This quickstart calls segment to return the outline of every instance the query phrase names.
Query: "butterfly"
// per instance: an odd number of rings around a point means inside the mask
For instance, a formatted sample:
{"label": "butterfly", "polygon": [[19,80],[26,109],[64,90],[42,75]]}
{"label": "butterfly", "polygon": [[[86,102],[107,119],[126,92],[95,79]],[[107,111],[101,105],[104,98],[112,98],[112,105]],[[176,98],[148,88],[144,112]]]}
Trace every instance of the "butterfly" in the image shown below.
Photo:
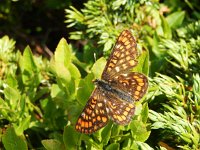
{"label": "butterfly", "polygon": [[86,105],[78,119],[75,128],[79,132],[87,134],[92,134],[106,125],[110,119],[114,122],[120,125],[126,125],[130,123],[131,119],[135,112],[135,102],[140,100],[146,92],[148,87],[148,80],[146,76],[140,73],[136,72],[129,71],[138,64],[137,57],[138,57],[137,46],[136,42],[134,38],[129,30],[124,30],[119,36],[109,58],[105,67],[102,74],[101,79],[96,79],[94,82],[96,86],[89,99]]}

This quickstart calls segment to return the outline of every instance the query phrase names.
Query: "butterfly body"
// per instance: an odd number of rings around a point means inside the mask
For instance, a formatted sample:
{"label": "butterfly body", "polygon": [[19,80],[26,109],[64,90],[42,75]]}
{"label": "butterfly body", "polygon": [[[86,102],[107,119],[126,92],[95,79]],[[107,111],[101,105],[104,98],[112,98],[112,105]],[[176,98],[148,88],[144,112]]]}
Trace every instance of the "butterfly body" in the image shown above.
{"label": "butterfly body", "polygon": [[148,80],[146,76],[141,73],[129,71],[138,64],[137,60],[138,54],[136,47],[136,43],[134,38],[129,30],[124,30],[119,36],[111,54],[104,69],[102,74],[101,79],[96,79],[94,82],[96,86],[80,116],[79,117],[75,127],[76,130],[82,133],[89,134],[95,132],[106,125],[110,118],[114,122],[120,125],[126,125],[130,123],[131,119],[134,114],[135,110],[135,102],[140,100],[143,97],[147,90],[148,84]]}
{"label": "butterfly body", "polygon": [[109,95],[113,95],[114,96],[118,98],[116,99],[124,100],[129,102],[133,102],[134,101],[130,94],[127,93],[113,86],[112,84],[116,84],[117,83],[110,81],[112,82],[108,82],[103,80],[96,79],[94,82],[102,93],[103,95],[109,97]]}

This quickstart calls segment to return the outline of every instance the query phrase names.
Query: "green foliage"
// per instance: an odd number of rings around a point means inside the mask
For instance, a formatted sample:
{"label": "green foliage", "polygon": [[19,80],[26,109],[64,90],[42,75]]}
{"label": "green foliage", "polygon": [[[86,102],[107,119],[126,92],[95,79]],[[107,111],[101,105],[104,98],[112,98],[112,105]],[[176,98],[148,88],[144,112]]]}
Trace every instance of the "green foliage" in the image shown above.
{"label": "green foliage", "polygon": [[14,150],[19,149],[23,150],[28,149],[26,142],[23,136],[20,137],[16,135],[16,134],[13,128],[9,127],[11,128],[7,128],[7,130],[5,134],[3,135],[2,140],[2,141],[4,145],[5,149]]}
{"label": "green foliage", "polygon": [[[200,22],[199,5],[197,1],[189,2],[190,1],[180,2],[179,0],[162,2],[145,0],[141,1],[127,0],[108,1],[92,0],[88,0],[84,5],[83,9],[79,10],[72,6],[65,10],[66,14],[66,18],[67,28],[73,28],[73,32],[70,33],[70,39],[76,40],[84,44],[81,50],[76,48],[75,45],[69,45],[63,37],[58,44],[53,56],[49,60],[40,56],[33,55],[31,49],[28,45],[22,53],[15,48],[15,41],[6,36],[0,38],[0,125],[2,146],[6,149],[34,149],[38,148],[51,150],[56,149],[104,149],[108,150],[119,149],[141,149],[145,150],[158,149],[200,149],[200,81],[199,66],[200,54]],[[136,112],[130,124],[126,126],[115,125],[111,120],[103,129],[91,135],[81,134],[75,131],[74,127],[78,117],[83,109],[94,87],[92,80],[100,77],[105,65],[106,61],[105,57],[109,54],[120,32],[125,29],[130,29],[136,39],[139,53],[138,62],[140,63],[132,70],[149,76],[149,90],[145,97],[140,101],[136,103]],[[50,0],[44,2],[50,8],[62,7],[61,2],[54,6],[52,1]],[[5,8],[0,6],[0,10],[6,14],[6,8],[9,10],[11,2],[7,4]]]}

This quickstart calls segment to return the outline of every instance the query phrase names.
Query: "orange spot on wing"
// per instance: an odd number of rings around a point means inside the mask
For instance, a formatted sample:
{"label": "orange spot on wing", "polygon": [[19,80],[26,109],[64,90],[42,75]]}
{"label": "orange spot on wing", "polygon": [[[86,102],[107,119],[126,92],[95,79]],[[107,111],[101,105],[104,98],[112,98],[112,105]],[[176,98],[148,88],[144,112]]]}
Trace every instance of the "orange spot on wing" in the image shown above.
{"label": "orange spot on wing", "polygon": [[88,123],[89,128],[90,127],[92,127],[92,125],[93,125],[91,121]]}
{"label": "orange spot on wing", "polygon": [[139,96],[140,92],[136,91],[135,90],[135,95],[138,96]]}
{"label": "orange spot on wing", "polygon": [[144,86],[144,82],[140,82],[142,83],[138,83],[139,86]]}
{"label": "orange spot on wing", "polygon": [[135,62],[136,61],[133,60],[129,61],[129,64],[132,66],[136,65],[135,64]]}
{"label": "orange spot on wing", "polygon": [[107,122],[107,118],[106,117],[102,117],[102,120],[104,123]]}
{"label": "orange spot on wing", "polygon": [[132,46],[130,44],[126,46],[126,49],[128,49]]}
{"label": "orange spot on wing", "polygon": [[100,121],[101,121],[101,117],[99,116],[97,116],[97,120]]}
{"label": "orange spot on wing", "polygon": [[128,107],[126,107],[126,111],[129,112],[130,110],[130,108]]}
{"label": "orange spot on wing", "polygon": [[141,91],[142,87],[141,86],[137,86],[136,90],[137,88],[137,91]]}

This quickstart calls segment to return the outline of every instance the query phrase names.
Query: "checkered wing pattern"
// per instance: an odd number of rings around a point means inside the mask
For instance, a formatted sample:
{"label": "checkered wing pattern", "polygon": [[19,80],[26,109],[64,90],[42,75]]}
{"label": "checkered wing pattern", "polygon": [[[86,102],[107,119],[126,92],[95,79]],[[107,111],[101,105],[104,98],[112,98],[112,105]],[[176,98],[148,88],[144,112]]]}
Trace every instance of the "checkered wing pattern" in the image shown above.
{"label": "checkered wing pattern", "polygon": [[135,105],[132,103],[128,103],[130,102],[123,101],[119,99],[113,95],[109,95],[109,101],[106,102],[106,107],[108,110],[107,109],[108,115],[113,121],[118,124],[122,125],[126,125],[131,121],[133,114],[134,116],[135,109]]}
{"label": "checkered wing pattern", "polygon": [[102,79],[108,80],[112,80],[112,78],[119,75],[123,73],[125,73],[131,69],[135,66],[136,66],[138,62],[137,62],[136,58],[138,57],[138,53],[136,47],[137,45],[134,38],[129,30],[124,30],[120,35],[118,38],[116,43],[106,65],[102,75]]}
{"label": "checkered wing pattern", "polygon": [[113,79],[111,83],[113,87],[114,87],[122,91],[123,91],[132,96],[133,100],[136,101],[140,100],[143,97],[147,90],[148,86],[148,80],[146,76],[140,73],[136,72],[130,72],[126,74],[122,74],[118,76],[117,76]]}
{"label": "checkered wing pattern", "polygon": [[76,130],[82,133],[89,134],[90,134],[98,130],[106,125],[108,121],[108,116],[107,114],[103,96],[97,87],[93,92],[88,101],[84,109],[79,117],[75,127]]}

